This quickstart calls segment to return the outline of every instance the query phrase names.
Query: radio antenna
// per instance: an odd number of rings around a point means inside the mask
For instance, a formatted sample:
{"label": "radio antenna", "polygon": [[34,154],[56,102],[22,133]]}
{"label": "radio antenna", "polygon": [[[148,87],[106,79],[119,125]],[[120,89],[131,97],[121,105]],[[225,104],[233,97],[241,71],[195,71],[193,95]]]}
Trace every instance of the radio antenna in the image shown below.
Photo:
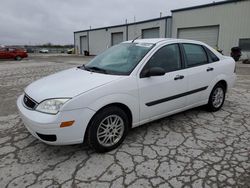
{"label": "radio antenna", "polygon": [[142,36],[143,35],[141,35],[137,36],[137,37],[133,39],[131,43],[134,43],[135,40]]}

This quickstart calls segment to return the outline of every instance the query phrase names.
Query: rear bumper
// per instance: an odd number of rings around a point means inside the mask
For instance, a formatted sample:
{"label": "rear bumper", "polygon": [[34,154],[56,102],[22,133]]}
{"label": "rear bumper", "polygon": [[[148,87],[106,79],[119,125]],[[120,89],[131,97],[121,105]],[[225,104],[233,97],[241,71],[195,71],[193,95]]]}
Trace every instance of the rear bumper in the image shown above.
{"label": "rear bumper", "polygon": [[[96,112],[87,108],[79,109],[68,111],[62,111],[55,115],[46,114],[25,108],[22,101],[24,95],[21,95],[17,101],[17,105],[21,119],[22,119],[24,124],[27,129],[33,136],[42,141],[48,144],[55,145],[66,145],[71,144],[82,143],[84,139],[84,136],[88,123],[93,115]],[[60,128],[60,123],[67,121],[74,121],[75,121],[73,125],[68,127]]]}

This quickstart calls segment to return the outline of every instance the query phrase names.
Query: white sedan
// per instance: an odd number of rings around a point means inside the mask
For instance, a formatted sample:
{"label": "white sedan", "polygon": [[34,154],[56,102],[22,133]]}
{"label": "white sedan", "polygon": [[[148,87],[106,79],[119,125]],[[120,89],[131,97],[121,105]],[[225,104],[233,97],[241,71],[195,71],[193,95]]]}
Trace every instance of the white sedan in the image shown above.
{"label": "white sedan", "polygon": [[47,49],[43,49],[39,50],[39,53],[48,53],[50,51]]}
{"label": "white sedan", "polygon": [[21,117],[26,127],[35,137],[48,144],[59,145],[82,143],[85,141],[98,152],[104,152],[112,150],[122,143],[131,128],[135,127],[160,118],[205,104],[210,111],[217,111],[223,106],[226,91],[232,87],[236,79],[235,68],[235,63],[233,59],[222,55],[212,48],[201,42],[177,39],[139,39],[134,41],[127,41],[110,48],[87,64],[57,73],[41,79],[29,85],[18,99],[17,104]]}

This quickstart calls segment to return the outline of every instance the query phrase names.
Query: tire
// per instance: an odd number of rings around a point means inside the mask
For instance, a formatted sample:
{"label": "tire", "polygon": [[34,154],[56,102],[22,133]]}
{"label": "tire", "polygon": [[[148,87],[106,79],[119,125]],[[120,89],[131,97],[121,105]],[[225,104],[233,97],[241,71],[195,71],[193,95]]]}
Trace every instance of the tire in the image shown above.
{"label": "tire", "polygon": [[23,59],[19,56],[17,56],[16,55],[15,60],[19,61]]}
{"label": "tire", "polygon": [[[94,116],[90,122],[87,132],[87,140],[90,147],[91,147],[98,152],[103,153],[103,152],[107,152],[116,148],[122,143],[126,136],[128,132],[129,128],[129,119],[127,115],[121,108],[114,106],[110,106],[105,108],[100,111]],[[112,125],[112,123],[116,123],[116,126]]]}
{"label": "tire", "polygon": [[209,97],[209,101],[207,105],[208,112],[209,111],[214,112],[220,110],[224,103],[225,99],[226,89],[224,85],[220,83],[216,84],[211,92],[211,93]]}

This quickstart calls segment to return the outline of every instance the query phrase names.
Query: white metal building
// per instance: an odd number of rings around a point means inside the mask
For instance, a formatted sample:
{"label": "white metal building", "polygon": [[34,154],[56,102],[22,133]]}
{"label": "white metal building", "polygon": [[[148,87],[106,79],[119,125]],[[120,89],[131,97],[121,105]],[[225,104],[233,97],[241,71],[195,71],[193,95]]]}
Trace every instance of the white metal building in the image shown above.
{"label": "white metal building", "polygon": [[163,17],[139,22],[120,25],[106,27],[88,30],[78,31],[74,32],[74,42],[76,50],[79,54],[84,54],[84,51],[88,51],[92,55],[96,55],[100,53],[106,49],[106,48],[119,43],[123,41],[136,39],[136,37],[143,38],[165,38],[171,36],[171,17]]}
{"label": "white metal building", "polygon": [[172,11],[172,37],[177,38],[190,39],[199,40],[205,42],[215,48],[222,49],[224,54],[229,55],[232,47],[236,46],[240,46],[243,51],[250,51],[250,0],[233,0],[231,1],[226,1],[193,7],[180,9]]}
{"label": "white metal building", "polygon": [[198,6],[174,10],[172,10],[172,16],[165,17],[149,20],[133,23],[126,24],[94,29],[74,32],[74,40],[76,51],[82,55],[85,50],[89,51],[91,55],[96,55],[102,52],[108,47],[126,40],[131,40],[139,36],[142,36],[139,38],[156,38],[160,37],[163,38],[168,37],[188,39],[192,39],[202,41],[212,46],[212,47],[222,49],[224,54],[229,55],[232,47],[237,46],[241,47],[243,51],[247,52],[250,59],[250,0],[230,0],[228,1],[224,1]]}

